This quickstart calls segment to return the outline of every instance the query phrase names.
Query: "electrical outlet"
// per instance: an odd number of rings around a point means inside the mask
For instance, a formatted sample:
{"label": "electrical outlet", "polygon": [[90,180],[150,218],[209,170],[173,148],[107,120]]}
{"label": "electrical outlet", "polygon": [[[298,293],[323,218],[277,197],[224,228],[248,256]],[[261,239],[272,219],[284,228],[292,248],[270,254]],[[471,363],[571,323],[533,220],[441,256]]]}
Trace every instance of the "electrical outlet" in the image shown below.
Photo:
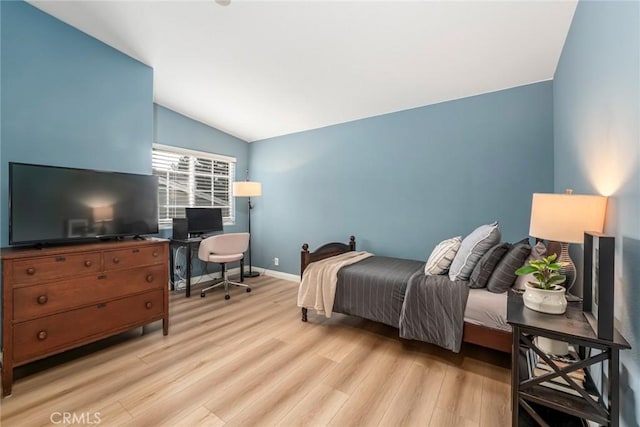
{"label": "electrical outlet", "polygon": [[274,265],[277,266],[279,265],[279,258],[275,257],[273,261]]}

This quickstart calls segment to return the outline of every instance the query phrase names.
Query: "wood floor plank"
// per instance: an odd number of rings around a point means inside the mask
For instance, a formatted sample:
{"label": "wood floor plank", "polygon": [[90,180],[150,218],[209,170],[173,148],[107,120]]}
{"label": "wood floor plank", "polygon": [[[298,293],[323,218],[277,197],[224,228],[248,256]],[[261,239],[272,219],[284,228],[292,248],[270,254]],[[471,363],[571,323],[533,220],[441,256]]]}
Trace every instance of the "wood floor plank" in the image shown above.
{"label": "wood floor plank", "polygon": [[436,405],[440,409],[446,412],[453,414],[474,424],[478,425],[480,421],[481,409],[482,387],[483,379],[481,375],[467,371],[455,366],[448,366]]}
{"label": "wood floor plank", "polygon": [[[277,353],[266,355],[264,359],[260,361],[260,365],[237,376],[228,385],[219,384],[215,391],[211,393],[205,406],[218,416],[225,420],[229,420],[251,403],[253,397],[258,398],[269,385],[275,384],[289,373],[293,369],[297,368],[301,364],[310,364],[311,360],[315,357],[312,353],[313,345],[319,345],[318,337],[326,332],[319,329],[312,329],[298,342],[285,346]],[[323,371],[324,375],[331,368],[327,366]]]}
{"label": "wood floor plank", "polygon": [[[34,422],[46,422],[51,411],[68,411],[70,405],[77,407],[91,403],[102,398],[101,392],[106,389],[113,389],[113,378],[123,378],[117,375],[123,370],[129,372],[130,377],[141,375],[139,368],[145,368],[133,356],[125,359],[120,359],[111,364],[102,365],[103,370],[94,371],[92,379],[87,378],[87,375],[80,372],[76,372],[67,376],[57,378],[45,386],[28,390],[15,390],[14,395],[2,400],[2,423],[11,423],[14,419],[21,420],[27,412],[30,417],[34,417]],[[20,395],[22,398],[13,398]]]}
{"label": "wood floor plank", "polygon": [[506,426],[511,423],[511,401],[510,372],[507,368],[500,371],[491,368],[488,376],[483,377],[481,414],[480,427]]}
{"label": "wood floor plank", "polygon": [[343,361],[354,349],[360,345],[363,335],[361,331],[356,329],[346,327],[342,327],[338,332],[333,334],[333,337],[329,338],[327,341],[318,352],[319,355],[326,357],[337,362]]}
{"label": "wood floor plank", "polygon": [[119,400],[124,408],[134,413],[138,413],[143,412],[145,408],[154,403],[165,394],[169,389],[172,394],[176,389],[180,390],[181,385],[192,375],[199,375],[199,373],[205,371],[205,365],[209,362],[215,361],[222,356],[224,351],[221,347],[209,346],[194,352],[190,353],[188,358],[183,358],[181,363],[172,364],[164,368],[149,367],[151,373],[145,378],[126,390],[121,391]]}
{"label": "wood floor plank", "polygon": [[323,426],[331,424],[348,427],[356,425],[405,426],[494,426],[509,420],[509,359],[494,352],[471,346],[456,354],[426,344],[399,340],[396,329],[373,322],[336,313],[329,319],[311,313],[307,323],[300,322],[300,309],[296,306],[297,284],[263,276],[246,280],[254,288],[251,294],[233,289],[231,300],[225,301],[221,291],[199,298],[201,284],[194,286],[192,298],[185,298],[182,291],[170,295],[170,331],[168,336],[162,336],[160,322],[141,328],[21,368],[12,395],[0,402],[0,423],[4,426],[32,427],[52,424],[50,417],[54,411],[65,411],[77,414],[101,412],[101,426],[205,426],[238,425]]}
{"label": "wood floor plank", "polygon": [[379,426],[411,426],[426,425],[431,419],[445,374],[446,366],[434,363],[431,367],[427,368],[414,362],[401,384],[398,392],[390,403],[389,407],[380,421]]}
{"label": "wood floor plank", "polygon": [[310,391],[310,385],[318,382],[324,377],[335,362],[325,358],[314,355],[298,363],[282,375],[282,379],[265,388],[244,406],[243,410],[236,414],[226,425],[231,426],[270,426],[274,425],[285,416],[294,405]]}
{"label": "wood floor plank", "polygon": [[[429,427],[478,427],[479,424],[473,422],[466,418],[455,413],[444,410],[439,408],[435,408],[434,413],[429,424]],[[504,427],[502,426],[493,426],[496,427]]]}
{"label": "wood floor plank", "polygon": [[173,416],[165,420],[158,425],[158,427],[174,427],[178,426],[193,427],[220,427],[224,425],[224,421],[219,418],[210,412],[209,410],[202,406],[198,406],[194,411],[190,408],[178,412]]}
{"label": "wood floor plank", "polygon": [[329,425],[338,427],[346,425],[371,426],[376,425],[388,409],[394,397],[399,391],[405,378],[410,372],[414,357],[411,353],[403,352],[401,346],[398,342],[392,342],[379,349],[380,357],[377,358],[375,368],[371,369],[359,385],[354,389],[349,398],[331,421]]}
{"label": "wood floor plank", "polygon": [[173,382],[164,394],[156,396],[152,399],[134,402],[127,400],[121,401],[127,410],[136,417],[149,420],[150,425],[159,421],[158,417],[163,414],[167,414],[181,402],[197,400],[199,406],[214,390],[221,388],[226,383],[230,382],[241,373],[246,372],[246,365],[254,363],[260,363],[263,354],[272,355],[282,344],[276,340],[270,340],[256,348],[246,348],[233,353],[229,353],[215,360],[207,361],[198,369],[191,370],[187,374]]}
{"label": "wood floor plank", "polygon": [[316,385],[308,384],[306,385],[312,389],[276,424],[280,427],[296,426],[315,427],[326,426],[350,396],[324,384],[320,383]]}

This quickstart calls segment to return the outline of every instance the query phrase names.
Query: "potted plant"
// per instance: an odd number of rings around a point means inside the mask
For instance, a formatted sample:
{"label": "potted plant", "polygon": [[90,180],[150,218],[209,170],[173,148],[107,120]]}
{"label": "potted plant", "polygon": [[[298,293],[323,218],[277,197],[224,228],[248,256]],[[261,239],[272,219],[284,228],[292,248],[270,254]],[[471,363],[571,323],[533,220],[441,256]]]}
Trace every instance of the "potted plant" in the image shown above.
{"label": "potted plant", "polygon": [[523,266],[515,271],[515,275],[525,275],[532,274],[535,281],[528,281],[525,286],[525,291],[523,298],[525,306],[533,310],[545,313],[554,314],[563,314],[566,310],[567,303],[565,295],[565,288],[560,285],[566,281],[566,276],[558,273],[558,270],[563,266],[562,263],[556,263],[557,255],[556,253],[538,260],[531,260],[528,265]]}

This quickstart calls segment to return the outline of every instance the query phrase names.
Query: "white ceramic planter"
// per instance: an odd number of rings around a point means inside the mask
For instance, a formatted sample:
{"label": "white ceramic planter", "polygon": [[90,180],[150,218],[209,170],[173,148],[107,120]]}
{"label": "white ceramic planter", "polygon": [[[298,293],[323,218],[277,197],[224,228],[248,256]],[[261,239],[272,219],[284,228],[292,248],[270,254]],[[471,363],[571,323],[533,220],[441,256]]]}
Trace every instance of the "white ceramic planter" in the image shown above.
{"label": "white ceramic planter", "polygon": [[565,295],[565,288],[557,284],[553,290],[546,290],[533,287],[527,283],[525,287],[525,292],[523,296],[524,305],[533,310],[544,313],[553,314],[562,314],[566,312],[567,302]]}

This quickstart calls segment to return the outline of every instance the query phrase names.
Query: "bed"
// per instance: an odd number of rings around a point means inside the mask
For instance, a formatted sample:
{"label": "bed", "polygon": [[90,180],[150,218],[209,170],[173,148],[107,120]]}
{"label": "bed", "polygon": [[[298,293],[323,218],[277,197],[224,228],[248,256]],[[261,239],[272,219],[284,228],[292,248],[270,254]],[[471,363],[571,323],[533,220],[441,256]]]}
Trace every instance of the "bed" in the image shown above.
{"label": "bed", "polygon": [[[356,316],[386,324],[398,328],[404,299],[408,286],[420,276],[425,275],[416,273],[423,270],[424,262],[386,257],[374,256],[344,267],[339,270],[333,312]],[[466,304],[462,308],[464,312],[464,320],[461,331],[462,341],[508,353],[511,353],[511,329],[506,320],[506,309],[507,293],[501,294],[492,293],[484,289],[469,289]],[[301,277],[310,263],[356,250],[355,236],[351,236],[347,244],[334,242],[326,244],[311,253],[308,244],[303,244],[301,254]],[[308,321],[308,309],[303,307],[301,311],[303,323]],[[451,284],[447,276],[430,276],[436,279]]]}

